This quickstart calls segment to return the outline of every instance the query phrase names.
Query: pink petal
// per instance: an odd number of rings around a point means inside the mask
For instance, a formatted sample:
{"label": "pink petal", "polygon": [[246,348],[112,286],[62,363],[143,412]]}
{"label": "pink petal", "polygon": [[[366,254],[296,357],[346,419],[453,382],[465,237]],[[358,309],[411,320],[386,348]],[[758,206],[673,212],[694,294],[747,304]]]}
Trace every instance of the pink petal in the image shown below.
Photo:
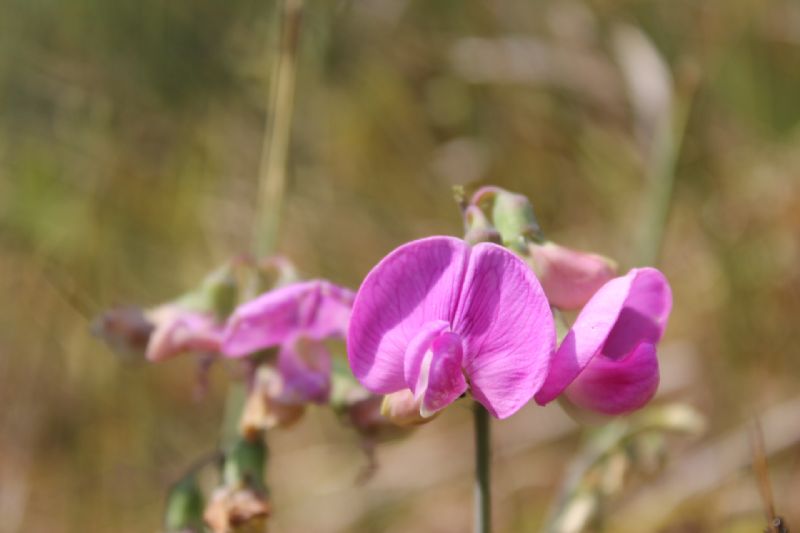
{"label": "pink petal", "polygon": [[437,320],[424,325],[411,341],[406,350],[404,356],[404,375],[405,383],[412,392],[417,393],[416,389],[424,358],[430,352],[433,341],[444,332],[450,329],[450,323],[444,320]]}
{"label": "pink petal", "polygon": [[565,395],[571,402],[579,407],[611,415],[622,414],[633,411],[645,405],[655,394],[659,381],[659,368],[654,344],[643,342],[622,360],[614,360],[601,355],[596,356],[565,391]]}
{"label": "pink petal", "polygon": [[338,338],[345,339],[355,296],[355,292],[324,280],[318,280],[317,295],[317,303],[308,317],[303,329],[304,336],[316,339]]}
{"label": "pink petal", "polygon": [[155,326],[147,345],[146,354],[147,359],[154,362],[161,361],[186,352],[209,353],[219,352],[222,333],[222,329],[211,315],[185,310],[173,305],[168,304],[151,311],[148,316]]}
{"label": "pink petal", "polygon": [[555,345],[555,330],[553,316],[542,288],[534,274],[522,260],[504,248],[490,243],[480,243],[472,249],[457,314],[453,323],[453,329],[464,341],[464,366],[473,396],[497,418],[506,418],[527,403],[545,381]]}
{"label": "pink petal", "polygon": [[461,340],[457,334],[450,332],[444,332],[433,341],[423,359],[416,384],[414,388],[416,397],[422,399],[420,413],[423,417],[428,418],[460,397],[468,388],[462,369],[463,348]]}
{"label": "pink petal", "polygon": [[283,380],[283,392],[280,399],[287,403],[304,403],[309,402],[324,403],[330,395],[331,379],[331,357],[329,351],[321,342],[305,337],[299,337],[281,345],[278,357],[277,366]]}
{"label": "pink petal", "polygon": [[431,237],[403,245],[384,258],[366,277],[356,297],[348,335],[348,352],[350,364],[354,374],[367,389],[375,393],[386,394],[405,388],[404,369],[404,357],[409,344],[425,325],[434,321],[451,321],[457,303],[469,251],[469,247],[464,241],[450,237]]}
{"label": "pink petal", "polygon": [[631,269],[626,276],[615,278],[604,285],[592,298],[580,313],[558,350],[546,382],[536,396],[536,401],[543,405],[553,400],[582,372],[597,354],[604,353],[609,360],[624,358],[642,342],[656,343],[663,333],[672,303],[671,292],[667,281],[658,270],[651,268]]}
{"label": "pink petal", "polygon": [[540,244],[530,243],[529,249],[537,274],[551,305],[564,310],[572,310],[581,308],[608,281],[615,277],[617,265],[611,260],[599,255],[571,249],[551,242]]}
{"label": "pink petal", "polygon": [[262,349],[279,345],[300,334],[315,339],[343,336],[349,317],[349,310],[352,300],[352,294],[349,290],[338,287],[324,280],[312,280],[286,286],[266,293],[257,298],[238,307],[229,320],[223,342],[223,354],[234,357],[245,356]]}

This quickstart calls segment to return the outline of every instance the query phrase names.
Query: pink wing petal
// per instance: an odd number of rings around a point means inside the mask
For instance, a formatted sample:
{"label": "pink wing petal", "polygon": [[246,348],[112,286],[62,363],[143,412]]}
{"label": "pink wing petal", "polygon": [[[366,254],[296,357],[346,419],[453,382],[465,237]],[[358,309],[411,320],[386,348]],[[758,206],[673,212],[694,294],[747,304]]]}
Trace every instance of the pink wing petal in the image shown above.
{"label": "pink wing petal", "polygon": [[319,281],[309,281],[289,285],[266,293],[238,307],[229,320],[223,339],[222,350],[225,355],[233,357],[244,356],[265,348],[281,344],[300,332],[304,318],[310,313],[310,306],[316,305],[314,299],[319,288]]}
{"label": "pink wing petal", "polygon": [[655,323],[658,329],[658,335],[655,340],[660,340],[667,326],[667,320],[672,309],[672,291],[667,280],[661,272],[654,268],[647,267],[634,269],[630,272],[635,272],[635,279],[628,298],[625,302],[625,306],[647,317]]}
{"label": "pink wing petal", "polygon": [[355,297],[355,293],[347,288],[341,287],[324,280],[317,280],[316,304],[306,319],[303,335],[315,339],[339,338],[344,339],[346,334]]}
{"label": "pink wing petal", "polygon": [[347,343],[350,364],[354,374],[365,387],[375,393],[386,394],[406,388],[404,376],[404,360],[406,349],[425,324],[438,320],[450,322],[455,311],[470,248],[464,241],[450,237],[431,237],[403,245],[384,258],[367,276],[357,294],[350,323]]}
{"label": "pink wing petal", "polygon": [[671,307],[671,293],[666,279],[658,270],[651,268],[631,269],[627,275],[613,279],[604,285],[585,306],[559,347],[546,382],[536,396],[536,401],[543,405],[555,399],[587,366],[596,355],[602,352],[610,360],[623,358],[642,342],[657,343],[663,332]]}
{"label": "pink wing petal", "polygon": [[621,360],[614,360],[601,355],[593,358],[589,364],[569,386],[565,392],[566,397],[574,404],[585,409],[612,415],[624,414],[644,406],[655,394],[659,381],[659,368],[654,344],[643,342],[625,358]]}
{"label": "pink wing petal", "polygon": [[545,380],[554,350],[555,342],[555,330],[552,312],[542,288],[534,274],[522,260],[504,248],[490,243],[480,243],[472,249],[457,314],[452,328],[464,341],[464,366],[473,396],[497,418],[506,418],[527,403]]}

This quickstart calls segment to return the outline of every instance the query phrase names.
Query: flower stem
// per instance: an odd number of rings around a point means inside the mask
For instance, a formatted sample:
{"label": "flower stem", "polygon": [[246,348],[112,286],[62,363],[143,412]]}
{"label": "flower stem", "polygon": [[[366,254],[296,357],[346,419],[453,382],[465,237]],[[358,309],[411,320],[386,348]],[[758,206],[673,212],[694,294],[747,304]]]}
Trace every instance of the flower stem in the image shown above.
{"label": "flower stem", "polygon": [[255,217],[254,248],[257,256],[262,256],[273,252],[277,241],[287,172],[287,166],[292,117],[294,107],[295,83],[298,49],[303,10],[303,0],[283,0],[280,4],[279,12],[280,38],[279,48],[273,70],[269,97],[268,120],[262,150],[259,172],[258,194]]}
{"label": "flower stem", "polygon": [[490,422],[488,413],[482,405],[476,402],[473,407],[475,434],[475,469],[474,502],[475,508],[474,529],[475,533],[491,533],[491,505],[490,482]]}

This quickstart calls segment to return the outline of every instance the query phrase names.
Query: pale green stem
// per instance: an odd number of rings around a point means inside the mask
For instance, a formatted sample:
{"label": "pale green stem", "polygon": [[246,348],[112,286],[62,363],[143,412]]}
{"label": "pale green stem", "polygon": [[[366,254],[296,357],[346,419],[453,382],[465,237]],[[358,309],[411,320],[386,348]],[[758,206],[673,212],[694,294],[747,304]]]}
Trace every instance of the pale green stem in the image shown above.
{"label": "pale green stem", "polygon": [[[258,178],[258,192],[253,233],[253,250],[258,258],[273,253],[277,242],[286,179],[293,110],[297,56],[303,9],[303,0],[282,0],[278,8],[279,44],[273,68],[268,107],[268,119],[263,141]],[[243,385],[235,384],[229,388],[222,431],[223,448],[229,452],[238,438],[238,423],[246,398],[246,391]]]}
{"label": "pale green stem", "polygon": [[277,242],[287,173],[288,153],[291,135],[291,127],[294,105],[295,83],[299,38],[302,22],[303,0],[282,0],[280,8],[280,42],[276,61],[273,69],[267,125],[263,143],[259,173],[258,196],[257,198],[253,246],[257,256],[262,256],[272,253]]}
{"label": "pale green stem", "polygon": [[639,265],[653,265],[658,263],[669,213],[675,181],[675,168],[681,149],[692,104],[696,82],[692,80],[681,87],[683,94],[676,89],[675,108],[669,120],[664,121],[661,130],[657,132],[654,143],[652,159],[648,172],[648,180],[651,184],[647,201],[647,215],[643,223],[643,229],[638,247],[639,253]]}
{"label": "pale green stem", "polygon": [[475,435],[475,474],[474,497],[474,533],[491,533],[491,502],[490,479],[490,421],[488,411],[476,401],[473,406]]}

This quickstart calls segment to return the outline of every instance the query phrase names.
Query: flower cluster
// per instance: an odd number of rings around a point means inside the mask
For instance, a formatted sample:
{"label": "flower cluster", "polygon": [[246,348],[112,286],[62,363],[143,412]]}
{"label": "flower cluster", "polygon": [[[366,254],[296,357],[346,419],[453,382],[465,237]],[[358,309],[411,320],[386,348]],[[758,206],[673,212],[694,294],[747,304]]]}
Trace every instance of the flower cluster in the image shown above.
{"label": "flower cluster", "polygon": [[[656,347],[665,330],[673,299],[665,276],[654,268],[635,268],[618,277],[615,262],[601,256],[571,249],[544,239],[527,198],[492,186],[478,190],[464,207],[465,239],[438,235],[404,244],[385,257],[369,272],[357,293],[322,279],[299,281],[288,261],[276,259],[260,263],[238,260],[209,276],[196,291],[143,313],[128,307],[105,314],[95,329],[115,346],[144,350],[147,359],[156,363],[186,352],[203,354],[206,360],[221,358],[244,361],[248,372],[249,395],[241,416],[239,443],[225,454],[225,478],[205,510],[205,522],[215,531],[228,531],[231,524],[242,522],[259,524],[269,516],[270,507],[262,477],[266,459],[263,437],[266,429],[289,426],[302,415],[307,404],[329,404],[362,434],[362,446],[369,452],[377,440],[391,433],[389,425],[409,426],[427,422],[453,402],[468,394],[496,418],[508,418],[533,399],[542,406],[557,398],[575,408],[613,415],[628,413],[645,405],[654,396],[660,379]],[[330,340],[346,341],[348,365],[329,351]],[[179,490],[173,502],[195,502],[198,488],[187,481],[188,498]],[[579,311],[570,328],[559,328],[563,311]]]}
{"label": "flower cluster", "polygon": [[[432,237],[405,244],[388,255],[367,275],[357,295],[347,338],[349,359],[354,374],[367,389],[377,394],[399,395],[405,418],[412,409],[419,419],[427,419],[468,392],[496,418],[507,418],[533,398],[542,405],[560,396],[578,407],[606,414],[622,414],[642,407],[655,393],[659,379],[656,345],[663,333],[671,307],[671,290],[664,276],[654,268],[633,269],[625,276],[615,277],[616,264],[600,256],[572,250],[543,239],[527,198],[494,187],[478,190],[465,210],[466,238]],[[583,308],[556,349],[555,311]]]}
{"label": "flower cluster", "polygon": [[[369,399],[372,406],[377,400],[356,382],[345,365],[336,365],[326,342],[345,339],[355,292],[322,279],[299,281],[292,266],[283,257],[257,263],[239,259],[209,275],[198,288],[175,300],[142,312],[130,307],[111,310],[97,320],[95,330],[113,345],[142,350],[150,362],[161,362],[186,353],[198,354],[206,360],[218,359],[242,360],[249,371],[249,395],[240,425],[241,433],[252,438],[266,429],[289,426],[301,416],[308,404],[330,404],[346,418],[355,419],[354,426],[360,431],[363,415],[355,416],[349,410],[364,411],[363,402]],[[379,402],[374,412],[379,413]]]}

